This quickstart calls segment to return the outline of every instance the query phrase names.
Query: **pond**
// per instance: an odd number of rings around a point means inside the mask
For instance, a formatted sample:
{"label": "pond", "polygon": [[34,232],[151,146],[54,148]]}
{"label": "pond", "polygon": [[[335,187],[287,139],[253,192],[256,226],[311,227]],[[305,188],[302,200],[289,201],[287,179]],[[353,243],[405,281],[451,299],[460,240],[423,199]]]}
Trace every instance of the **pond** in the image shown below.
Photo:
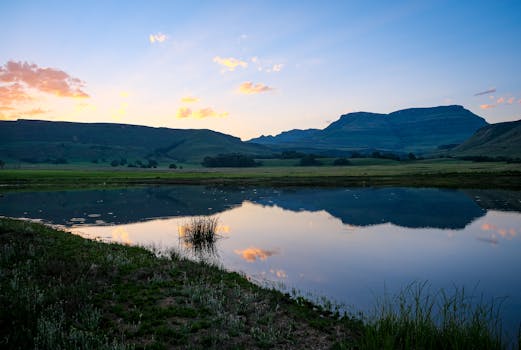
{"label": "pond", "polygon": [[496,297],[502,304],[502,316],[505,328],[515,330],[521,321],[521,192],[497,190],[454,190],[426,188],[244,188],[190,186],[159,186],[138,188],[41,192],[12,192],[0,197],[0,215],[41,220],[45,222],[64,226],[74,233],[89,237],[131,244],[152,245],[163,249],[174,248],[185,251],[180,235],[185,225],[195,216],[213,216],[218,218],[217,231],[219,235],[213,256],[208,257],[227,269],[242,272],[252,279],[286,291],[297,290],[312,299],[323,296],[342,304],[352,311],[369,311],[384,293],[393,294],[415,281],[428,281],[433,290],[465,288],[468,294],[488,300]]}

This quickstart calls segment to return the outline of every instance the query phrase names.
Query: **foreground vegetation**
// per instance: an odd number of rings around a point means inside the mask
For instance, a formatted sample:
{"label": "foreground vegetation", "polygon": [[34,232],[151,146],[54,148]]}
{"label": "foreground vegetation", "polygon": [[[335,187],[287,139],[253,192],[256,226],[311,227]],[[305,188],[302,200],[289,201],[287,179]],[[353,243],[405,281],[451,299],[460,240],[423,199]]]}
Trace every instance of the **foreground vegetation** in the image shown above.
{"label": "foreground vegetation", "polygon": [[402,162],[384,159],[352,159],[349,166],[308,166],[304,167],[284,166],[265,166],[254,168],[185,168],[181,170],[164,169],[108,169],[71,166],[67,168],[49,169],[5,169],[0,171],[0,185],[16,187],[45,186],[69,186],[73,187],[84,186],[110,186],[144,184],[212,184],[294,186],[410,186],[486,188],[502,188],[517,189],[521,188],[521,164],[508,164],[504,162],[494,162],[480,163],[450,159],[443,159]]}
{"label": "foreground vegetation", "polygon": [[396,304],[393,299],[373,317],[364,321],[341,315],[334,311],[313,304],[300,297],[292,298],[279,292],[254,285],[241,275],[224,271],[208,264],[191,262],[172,252],[167,256],[158,256],[143,248],[92,241],[38,224],[8,219],[0,219],[0,347],[4,349],[36,348],[41,349],[121,349],[206,348],[263,348],[412,349],[500,349],[505,347],[492,323],[494,313],[483,307],[461,309],[467,300],[449,297],[441,318],[434,313],[433,303],[421,296],[409,301],[405,292]]}

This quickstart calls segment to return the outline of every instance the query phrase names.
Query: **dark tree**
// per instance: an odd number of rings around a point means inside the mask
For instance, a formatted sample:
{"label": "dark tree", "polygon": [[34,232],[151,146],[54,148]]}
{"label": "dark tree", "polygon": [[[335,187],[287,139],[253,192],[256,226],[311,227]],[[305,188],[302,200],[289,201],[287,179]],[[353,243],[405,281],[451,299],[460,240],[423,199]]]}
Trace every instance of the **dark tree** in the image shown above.
{"label": "dark tree", "polygon": [[354,151],[352,152],[351,153],[351,158],[361,158],[362,156],[359,152],[355,151]]}
{"label": "dark tree", "polygon": [[348,159],[344,158],[338,158],[334,160],[333,165],[338,166],[344,166],[351,165],[351,163]]}
{"label": "dark tree", "polygon": [[206,167],[253,167],[261,165],[261,162],[256,162],[252,156],[236,153],[230,154],[221,154],[214,157],[207,156],[203,160],[202,165]]}
{"label": "dark tree", "polygon": [[3,169],[5,165],[5,162],[2,160],[0,160],[0,169]]}
{"label": "dark tree", "polygon": [[317,166],[322,165],[322,163],[316,159],[315,155],[309,154],[301,158],[299,164],[301,166]]}
{"label": "dark tree", "polygon": [[381,158],[381,156],[382,156],[380,152],[376,151],[375,150],[372,154],[372,157],[375,158]]}
{"label": "dark tree", "polygon": [[177,169],[177,165],[175,163],[171,163],[169,166],[170,169]]}
{"label": "dark tree", "polygon": [[306,154],[295,151],[283,151],[280,156],[281,159],[296,159],[304,157],[305,155]]}
{"label": "dark tree", "polygon": [[120,161],[118,160],[113,160],[110,164],[112,165],[110,166],[116,167],[120,165]]}
{"label": "dark tree", "polygon": [[417,158],[412,152],[408,154],[408,159],[411,160],[416,160]]}

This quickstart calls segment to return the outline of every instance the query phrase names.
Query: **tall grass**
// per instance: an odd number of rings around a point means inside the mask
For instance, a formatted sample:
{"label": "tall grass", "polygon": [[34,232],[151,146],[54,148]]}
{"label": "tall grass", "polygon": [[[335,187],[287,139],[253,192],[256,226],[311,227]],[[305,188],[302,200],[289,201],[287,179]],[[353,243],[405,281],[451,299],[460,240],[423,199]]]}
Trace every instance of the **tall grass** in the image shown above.
{"label": "tall grass", "polygon": [[190,221],[181,226],[178,231],[180,239],[181,239],[185,246],[197,254],[204,254],[211,255],[216,252],[215,244],[218,238],[217,229],[218,221],[217,217],[202,216],[190,218]]}
{"label": "tall grass", "polygon": [[443,290],[433,293],[428,282],[417,282],[411,284],[394,297],[386,297],[379,301],[373,314],[366,322],[360,342],[360,349],[502,349],[505,345],[502,340],[502,330],[499,314],[501,303],[496,300],[486,304],[482,297],[478,298],[468,294],[464,288],[456,288],[452,294]]}

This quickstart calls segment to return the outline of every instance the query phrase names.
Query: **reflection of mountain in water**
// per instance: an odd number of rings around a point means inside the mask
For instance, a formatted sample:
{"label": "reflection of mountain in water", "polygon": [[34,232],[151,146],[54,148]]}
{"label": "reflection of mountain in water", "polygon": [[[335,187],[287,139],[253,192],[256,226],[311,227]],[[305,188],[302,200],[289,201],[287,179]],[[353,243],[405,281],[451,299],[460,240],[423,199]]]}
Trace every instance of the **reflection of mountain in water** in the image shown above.
{"label": "reflection of mountain in water", "polygon": [[69,225],[81,223],[86,224],[123,224],[164,217],[202,215],[211,215],[242,204],[242,198],[229,199],[227,193],[218,189],[207,188],[203,186],[166,186],[164,187],[155,187],[95,190],[40,192],[8,193],[0,200],[0,215],[15,217],[37,218],[56,224]]}
{"label": "reflection of mountain in water", "polygon": [[352,188],[348,189],[301,189],[293,191],[284,191],[269,203],[264,200],[258,202],[267,205],[274,204],[293,211],[306,210],[312,211],[324,210],[333,216],[339,218],[343,223],[358,226],[364,226],[385,223],[392,223],[399,226],[415,228],[424,227],[431,227],[447,229],[462,229],[469,223],[485,214],[486,210],[477,205],[473,200],[461,192],[452,190],[407,188]]}
{"label": "reflection of mountain in water", "polygon": [[415,228],[422,227],[461,229],[474,220],[484,215],[488,209],[521,211],[521,192],[488,190],[462,191],[435,189],[397,188],[301,188],[294,189],[252,188],[241,189],[233,188],[210,188],[202,186],[159,186],[153,187],[100,190],[7,193],[0,200],[0,215],[15,217],[35,218],[62,225],[85,224],[122,224],[142,221],[163,217],[210,215],[219,213],[241,205],[246,200],[266,206],[275,206],[294,211],[317,211],[324,210],[348,224],[362,226],[379,224],[388,222],[399,226]]}

